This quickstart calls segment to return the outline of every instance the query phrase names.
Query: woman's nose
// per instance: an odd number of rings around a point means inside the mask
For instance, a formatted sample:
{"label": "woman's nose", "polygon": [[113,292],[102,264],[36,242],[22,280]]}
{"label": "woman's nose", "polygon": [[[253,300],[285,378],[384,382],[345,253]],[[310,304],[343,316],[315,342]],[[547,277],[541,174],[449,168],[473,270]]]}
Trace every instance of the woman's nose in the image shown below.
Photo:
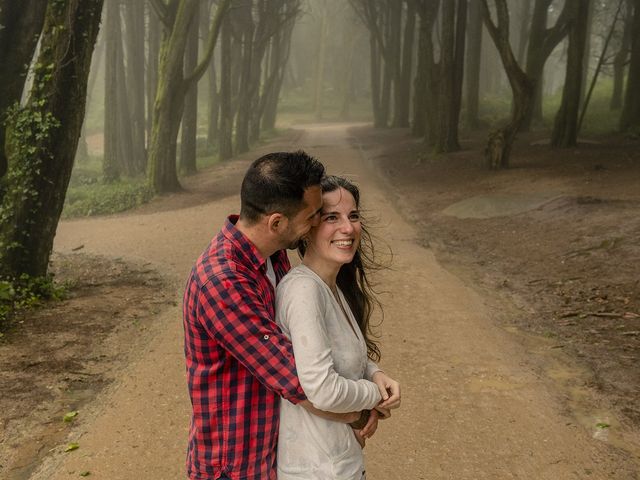
{"label": "woman's nose", "polygon": [[341,220],[340,229],[340,231],[346,233],[352,233],[354,228],[352,222],[347,218]]}

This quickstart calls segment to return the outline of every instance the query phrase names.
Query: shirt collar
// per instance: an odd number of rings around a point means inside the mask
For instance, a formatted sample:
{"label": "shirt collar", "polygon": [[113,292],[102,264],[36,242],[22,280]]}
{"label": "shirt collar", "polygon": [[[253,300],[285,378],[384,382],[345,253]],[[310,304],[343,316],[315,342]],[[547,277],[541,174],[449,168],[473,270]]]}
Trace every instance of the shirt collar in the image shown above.
{"label": "shirt collar", "polygon": [[266,269],[266,259],[262,256],[257,248],[236,226],[236,224],[239,218],[239,215],[230,215],[227,219],[222,229],[222,234],[237,248],[246,256],[251,266],[257,270]]}

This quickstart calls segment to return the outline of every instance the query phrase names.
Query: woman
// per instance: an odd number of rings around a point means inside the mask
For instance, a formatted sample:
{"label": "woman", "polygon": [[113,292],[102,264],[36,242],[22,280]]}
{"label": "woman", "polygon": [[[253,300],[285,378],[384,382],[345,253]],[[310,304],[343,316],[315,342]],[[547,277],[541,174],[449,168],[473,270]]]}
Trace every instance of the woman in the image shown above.
{"label": "woman", "polygon": [[[375,300],[366,276],[368,265],[373,266],[370,237],[362,224],[359,209],[359,191],[355,185],[341,177],[331,176],[322,181],[323,207],[318,225],[311,230],[301,245],[302,264],[291,270],[277,287],[276,318],[283,330],[292,340],[299,379],[308,398],[317,409],[340,413],[374,409],[381,404],[384,390],[372,382],[374,375],[383,374],[372,361],[380,358],[378,346],[369,338],[369,321]],[[332,421],[311,414],[302,407],[283,401],[281,405],[280,432],[278,446],[278,480],[321,479],[360,480],[364,478],[363,435],[346,424]],[[369,436],[377,425],[374,414],[373,426],[367,425]]]}

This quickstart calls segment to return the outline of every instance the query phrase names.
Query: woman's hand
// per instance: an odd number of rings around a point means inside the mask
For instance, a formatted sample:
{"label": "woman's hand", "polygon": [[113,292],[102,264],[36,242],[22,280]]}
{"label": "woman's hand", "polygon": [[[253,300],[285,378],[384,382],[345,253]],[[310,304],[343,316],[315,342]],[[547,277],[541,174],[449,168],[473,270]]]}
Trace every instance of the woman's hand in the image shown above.
{"label": "woman's hand", "polygon": [[379,405],[380,407],[388,409],[394,409],[400,407],[401,399],[400,388],[400,384],[387,375],[382,371],[378,370],[373,375],[372,380],[378,387],[383,401]]}
{"label": "woman's hand", "polygon": [[391,417],[391,410],[380,406],[376,406],[375,409],[379,415],[379,420],[383,420],[387,419]]}

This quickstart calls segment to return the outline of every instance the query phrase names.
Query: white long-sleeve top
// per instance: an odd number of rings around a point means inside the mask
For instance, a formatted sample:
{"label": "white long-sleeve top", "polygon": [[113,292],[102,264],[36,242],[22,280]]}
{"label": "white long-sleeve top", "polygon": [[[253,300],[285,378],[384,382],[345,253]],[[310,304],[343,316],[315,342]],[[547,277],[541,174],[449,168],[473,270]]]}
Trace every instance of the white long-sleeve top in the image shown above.
{"label": "white long-sleeve top", "polygon": [[[298,376],[309,401],[318,409],[339,413],[358,411],[375,407],[382,400],[378,388],[370,379],[378,369],[374,362],[368,361],[365,341],[343,295],[339,292],[341,301],[349,318],[350,326],[329,287],[308,267],[300,265],[290,271],[278,285],[276,299],[276,321],[292,341]],[[362,451],[349,425],[323,419],[307,412],[304,408],[282,399],[278,448],[278,480],[359,480],[363,477],[364,465]]]}

